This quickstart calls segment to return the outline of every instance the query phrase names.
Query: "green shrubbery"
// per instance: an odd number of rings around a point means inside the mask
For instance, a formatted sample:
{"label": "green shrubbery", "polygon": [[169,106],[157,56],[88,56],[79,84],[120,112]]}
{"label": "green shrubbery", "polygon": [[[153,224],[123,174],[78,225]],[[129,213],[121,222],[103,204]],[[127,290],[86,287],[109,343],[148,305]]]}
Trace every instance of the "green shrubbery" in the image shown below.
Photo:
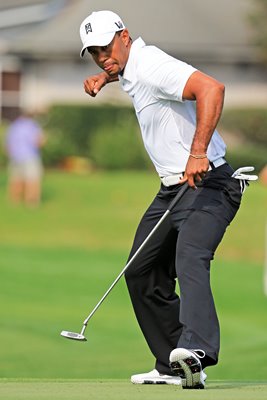
{"label": "green shrubbery", "polygon": [[244,139],[244,144],[235,148],[228,145],[227,159],[234,168],[245,165],[253,165],[258,173],[267,163],[267,108],[241,108],[239,109],[225,109],[220,122],[220,128],[235,135],[236,133]]}
{"label": "green shrubbery", "polygon": [[234,149],[228,148],[227,155],[227,160],[235,170],[236,169],[243,166],[255,166],[255,173],[259,173],[263,167],[267,164],[267,148],[256,146],[249,145],[242,148]]}
{"label": "green shrubbery", "polygon": [[113,169],[126,168],[131,168],[136,169],[145,168],[149,163],[141,141],[139,128],[134,111],[131,107],[117,107],[105,105],[100,107],[92,106],[62,106],[58,105],[52,107],[49,112],[45,127],[48,138],[47,145],[43,151],[44,161],[46,165],[56,165],[61,162],[64,157],[73,156],[79,156],[88,158],[93,161],[96,167]]}
{"label": "green shrubbery", "polygon": [[6,164],[7,158],[5,150],[5,137],[7,126],[6,124],[2,124],[1,126],[0,124],[0,166],[2,166]]}
{"label": "green shrubbery", "polygon": [[108,169],[119,169],[123,168],[128,169],[146,169],[151,163],[143,147],[142,140],[140,135],[137,130],[132,127],[128,128],[123,127],[113,127],[98,128],[92,136],[89,141],[90,157],[94,164],[101,168]]}
{"label": "green shrubbery", "polygon": [[221,121],[221,126],[228,131],[237,132],[243,135],[250,143],[254,143],[259,145],[263,145],[267,146],[267,108],[242,108],[238,109],[233,109],[225,109],[222,116]]}
{"label": "green shrubbery", "polygon": [[[144,149],[137,120],[133,108],[126,106],[113,106],[109,105],[97,106],[73,105],[54,105],[49,111],[45,119],[41,121],[47,136],[47,143],[43,150],[43,158],[46,166],[57,166],[66,158],[72,156],[84,157],[90,159],[96,168],[111,169],[145,169],[152,166]],[[267,109],[228,109],[224,110],[218,130],[240,135],[244,138],[244,145],[237,147],[228,146],[228,161],[236,168],[242,165],[254,165],[258,173],[267,162]],[[0,132],[0,162],[3,166],[6,161],[3,145],[4,128]]]}

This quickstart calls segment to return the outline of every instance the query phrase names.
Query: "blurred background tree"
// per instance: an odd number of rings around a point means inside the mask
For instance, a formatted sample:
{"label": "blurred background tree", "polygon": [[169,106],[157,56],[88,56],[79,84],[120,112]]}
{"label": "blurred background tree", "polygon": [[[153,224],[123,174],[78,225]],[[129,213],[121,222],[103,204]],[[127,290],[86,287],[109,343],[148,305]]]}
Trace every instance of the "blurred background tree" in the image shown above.
{"label": "blurred background tree", "polygon": [[267,65],[267,0],[254,0],[255,9],[249,16],[249,20],[254,31],[254,42],[259,48],[261,60]]}

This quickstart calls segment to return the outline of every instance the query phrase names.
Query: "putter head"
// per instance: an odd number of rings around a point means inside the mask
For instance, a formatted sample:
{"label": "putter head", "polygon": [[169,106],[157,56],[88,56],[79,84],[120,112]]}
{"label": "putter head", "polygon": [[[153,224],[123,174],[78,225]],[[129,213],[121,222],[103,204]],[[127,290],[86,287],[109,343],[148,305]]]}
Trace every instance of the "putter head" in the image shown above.
{"label": "putter head", "polygon": [[66,331],[62,331],[61,333],[61,337],[62,336],[69,339],[80,341],[87,341],[86,337],[83,335],[79,333],[72,332]]}

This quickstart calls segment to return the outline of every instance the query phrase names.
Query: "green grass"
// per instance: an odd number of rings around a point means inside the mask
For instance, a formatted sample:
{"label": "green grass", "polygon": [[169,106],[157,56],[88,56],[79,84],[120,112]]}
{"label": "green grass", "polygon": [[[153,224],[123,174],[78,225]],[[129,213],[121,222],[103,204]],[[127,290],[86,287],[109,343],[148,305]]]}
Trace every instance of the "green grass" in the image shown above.
{"label": "green grass", "polygon": [[104,249],[128,249],[131,243],[134,230],[140,217],[158,189],[158,181],[154,174],[130,173],[97,174],[81,176],[54,172],[46,175],[44,187],[44,202],[40,209],[31,212],[23,207],[13,207],[7,203],[4,193],[6,183],[5,176],[0,176],[0,188],[2,192],[0,199],[0,205],[2,212],[0,238],[0,244],[16,244],[28,246],[51,247],[66,247]]}
{"label": "green grass", "polygon": [[[47,398],[59,399],[64,398],[81,399],[93,392],[95,399],[115,396],[119,393],[122,399],[141,398],[147,396],[151,389],[134,387],[123,381],[106,381],[106,379],[128,379],[130,374],[152,369],[153,360],[135,320],[123,279],[91,320],[86,333],[89,342],[77,343],[61,338],[59,334],[62,329],[80,331],[83,321],[124,266],[138,220],[158,189],[158,181],[154,174],[126,173],[95,174],[87,176],[78,176],[55,172],[47,172],[44,184],[44,200],[40,208],[32,210],[23,206],[13,207],[7,203],[5,196],[6,176],[0,173],[0,203],[1,211],[0,248],[0,301],[1,305],[0,332],[1,352],[0,377],[8,379],[0,381],[0,399],[31,399],[39,393],[38,399]],[[211,398],[221,399],[218,394],[223,387],[224,398],[235,398],[240,391],[246,400],[248,393],[266,394],[265,386],[244,382],[267,380],[266,314],[267,300],[263,294],[262,282],[264,251],[264,228],[266,221],[267,189],[256,182],[246,191],[240,212],[227,233],[212,267],[212,278],[217,307],[221,323],[222,339],[220,362],[217,366],[208,370]],[[180,394],[177,388],[155,387],[152,398],[161,396],[167,389],[170,400]],[[217,383],[213,380],[243,381],[243,384]],[[29,381],[30,378],[41,379],[62,379],[62,381]],[[63,379],[93,379],[96,381],[71,381],[67,384]],[[182,397],[189,396],[185,390]],[[9,380],[18,377],[18,382]]]}
{"label": "green grass", "polygon": [[[67,174],[59,172],[50,172],[46,174],[44,185],[44,199],[42,207],[37,210],[27,210],[23,206],[14,208],[7,203],[5,194],[6,182],[6,175],[0,173],[0,196],[1,218],[0,243],[5,244],[47,248],[58,247],[68,247],[88,249],[117,249],[128,250],[132,242],[133,234],[140,217],[153,198],[159,187],[158,179],[154,173],[131,172],[109,173],[98,173],[82,176]],[[267,193],[266,188],[258,183],[252,183],[245,193],[242,206],[219,248],[217,256],[229,259],[242,259],[249,261],[262,263],[264,255],[264,229],[267,219],[266,205]]]}
{"label": "green grass", "polygon": [[[1,312],[0,335],[1,343],[5,344],[1,351],[0,376],[4,377],[47,378],[125,378],[131,374],[151,367],[153,361],[135,321],[123,280],[118,285],[90,322],[86,334],[89,342],[79,343],[65,340],[58,335],[62,329],[74,331],[80,330],[84,319],[122,268],[126,253],[108,251],[104,252],[67,249],[61,250],[54,249],[49,250],[17,248],[15,252],[8,248],[2,248],[0,266],[3,285],[0,295],[1,304],[7,305]],[[261,289],[262,273],[258,265],[220,261],[213,266],[213,285],[222,328],[222,344],[221,361],[218,366],[209,370],[209,376],[214,379],[265,379],[267,371],[266,362],[266,302]],[[247,352],[253,353],[250,359],[251,368],[246,368]],[[233,364],[233,353],[239,362]],[[242,285],[239,284],[242,275]]]}
{"label": "green grass", "polygon": [[8,381],[0,381],[0,397],[6,400],[81,400],[85,399],[102,400],[107,398],[110,400],[145,400],[149,399],[160,400],[163,398],[168,398],[168,400],[184,399],[213,400],[265,400],[267,395],[267,382],[240,382],[236,381],[229,382],[219,381],[215,381],[208,384],[205,390],[189,391],[176,386],[156,385],[132,385],[128,382],[124,381],[109,380],[87,381],[73,380],[63,381],[37,381],[33,380],[19,381]]}

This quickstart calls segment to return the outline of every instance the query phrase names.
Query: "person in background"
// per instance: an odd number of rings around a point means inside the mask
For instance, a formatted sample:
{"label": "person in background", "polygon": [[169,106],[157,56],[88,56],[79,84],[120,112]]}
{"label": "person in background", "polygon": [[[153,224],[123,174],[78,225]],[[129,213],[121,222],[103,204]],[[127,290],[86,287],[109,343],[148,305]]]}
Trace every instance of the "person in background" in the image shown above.
{"label": "person in background", "polygon": [[29,112],[22,112],[10,125],[7,131],[6,140],[6,149],[9,161],[8,166],[8,196],[12,203],[16,204],[23,202],[28,206],[38,206],[41,198],[41,183],[43,172],[42,159],[41,161],[40,148],[45,144],[45,138],[40,125]]}

